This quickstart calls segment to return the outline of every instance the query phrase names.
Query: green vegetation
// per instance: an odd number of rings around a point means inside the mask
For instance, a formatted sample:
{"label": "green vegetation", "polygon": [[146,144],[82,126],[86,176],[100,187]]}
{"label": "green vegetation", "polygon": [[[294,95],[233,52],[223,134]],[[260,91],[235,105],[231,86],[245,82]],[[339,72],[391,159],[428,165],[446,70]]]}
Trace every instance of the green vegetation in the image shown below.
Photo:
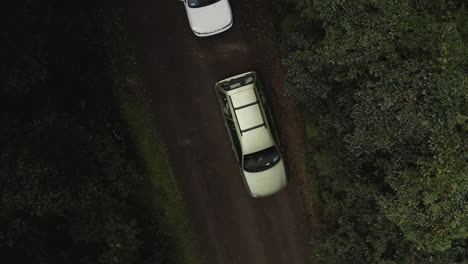
{"label": "green vegetation", "polygon": [[58,1],[19,0],[11,2],[0,12],[7,22],[0,34],[4,44],[3,67],[0,72],[0,190],[0,263],[100,263],[111,264],[126,263],[199,263],[180,196],[161,143],[154,132],[152,123],[135,70],[134,54],[125,32],[118,2],[89,0],[73,3]]}
{"label": "green vegetation", "polygon": [[385,1],[377,0],[341,1],[299,0],[297,4],[299,18],[295,33],[289,34],[285,44],[288,92],[302,102],[308,113],[308,133],[311,150],[308,154],[309,173],[315,182],[313,189],[320,204],[323,229],[316,238],[316,256],[332,263],[466,263],[468,256],[468,150],[467,15],[464,7],[449,1]]}
{"label": "green vegetation", "polygon": [[160,217],[161,231],[174,242],[178,252],[175,256],[178,263],[191,263],[196,264],[201,262],[185,211],[183,200],[166,155],[164,146],[155,131],[153,120],[147,94],[136,71],[135,54],[132,43],[129,39],[124,23],[114,23],[121,20],[123,10],[117,8],[102,17],[106,35],[106,45],[109,56],[113,61],[111,74],[115,87],[122,116],[130,130],[130,136],[136,145],[137,151],[149,177],[153,188],[146,189],[146,198],[152,199],[156,207],[162,211]]}
{"label": "green vegetation", "polygon": [[[159,218],[161,222],[161,231],[168,237],[175,242],[177,249],[181,253],[176,256],[179,263],[201,263],[200,259],[185,211],[183,200],[175,179],[166,156],[165,149],[160,140],[155,134],[153,129],[151,116],[146,108],[142,107],[142,104],[136,104],[140,101],[128,101],[122,103],[122,113],[124,118],[129,125],[131,137],[136,144],[138,152],[144,162],[148,174],[151,178],[151,183],[154,188],[147,189],[145,194],[154,201],[155,206],[160,209],[163,213]],[[129,99],[129,97],[122,95],[122,98]],[[132,88],[134,86],[127,86]]]}

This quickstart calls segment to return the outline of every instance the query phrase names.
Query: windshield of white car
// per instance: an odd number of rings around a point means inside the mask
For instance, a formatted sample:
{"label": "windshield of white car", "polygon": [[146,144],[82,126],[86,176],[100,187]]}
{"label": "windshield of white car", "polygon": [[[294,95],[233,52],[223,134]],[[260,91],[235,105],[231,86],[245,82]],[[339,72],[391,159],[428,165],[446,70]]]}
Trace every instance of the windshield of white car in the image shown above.
{"label": "windshield of white car", "polygon": [[219,0],[188,0],[188,6],[191,8],[195,8],[207,6],[215,3],[221,1]]}
{"label": "windshield of white car", "polygon": [[280,161],[281,157],[279,151],[273,146],[263,150],[250,154],[244,156],[244,170],[248,172],[258,172],[263,171],[272,167]]}

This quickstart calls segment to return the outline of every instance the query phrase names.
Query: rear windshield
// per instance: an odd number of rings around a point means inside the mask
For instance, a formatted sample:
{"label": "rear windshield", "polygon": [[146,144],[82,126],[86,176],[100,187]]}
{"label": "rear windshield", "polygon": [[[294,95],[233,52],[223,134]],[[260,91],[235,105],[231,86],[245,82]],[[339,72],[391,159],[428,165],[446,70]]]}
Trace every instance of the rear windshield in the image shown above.
{"label": "rear windshield", "polygon": [[265,170],[274,166],[280,161],[281,157],[279,151],[274,146],[251,154],[249,154],[244,156],[244,170],[248,172],[257,172]]}
{"label": "rear windshield", "polygon": [[232,90],[237,88],[245,86],[252,83],[255,79],[253,74],[249,74],[238,78],[232,79],[228,81],[221,84],[221,87],[226,91]]}
{"label": "rear windshield", "polygon": [[192,8],[195,8],[207,6],[220,1],[221,0],[188,0],[188,6]]}

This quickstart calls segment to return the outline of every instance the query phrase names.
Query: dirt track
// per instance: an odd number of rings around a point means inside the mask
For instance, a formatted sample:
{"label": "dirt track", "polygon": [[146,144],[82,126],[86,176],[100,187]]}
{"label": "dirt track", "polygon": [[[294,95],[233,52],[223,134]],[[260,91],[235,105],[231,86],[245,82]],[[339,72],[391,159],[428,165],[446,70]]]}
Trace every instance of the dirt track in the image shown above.
{"label": "dirt track", "polygon": [[[231,0],[234,16],[234,27],[221,35],[208,38],[196,38],[189,28],[183,5],[177,0],[143,0],[128,2],[132,27],[137,46],[140,67],[151,95],[156,118],[155,122],[168,148],[169,157],[182,190],[194,228],[195,233],[200,242],[202,254],[208,264],[232,263],[247,264],[306,264],[306,238],[304,222],[296,187],[295,177],[291,177],[288,188],[280,193],[269,198],[257,199],[249,197],[242,181],[223,123],[221,113],[214,94],[214,83],[229,76],[252,70],[262,73],[262,69],[255,68],[255,56],[259,55],[252,46],[242,25],[246,20],[255,21],[256,18],[244,18],[239,6],[246,4],[248,0]],[[287,147],[292,142],[282,142]],[[268,84],[272,80],[263,80]]]}

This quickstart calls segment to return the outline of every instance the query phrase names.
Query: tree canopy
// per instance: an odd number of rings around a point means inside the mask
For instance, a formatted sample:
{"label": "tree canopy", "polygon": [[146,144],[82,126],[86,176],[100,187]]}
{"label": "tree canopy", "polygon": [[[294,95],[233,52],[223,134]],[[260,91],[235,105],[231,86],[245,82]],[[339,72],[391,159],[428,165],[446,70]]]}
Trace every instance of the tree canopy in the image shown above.
{"label": "tree canopy", "polygon": [[[319,252],[340,263],[460,263],[467,260],[468,218],[468,122],[467,49],[466,12],[462,6],[445,1],[388,1],[370,0],[348,1],[337,0],[329,1],[301,0],[297,5],[302,20],[297,31],[286,42],[287,57],[286,62],[288,91],[306,106],[312,123],[323,137],[311,137],[311,143],[319,147],[311,156],[312,164],[318,171],[323,190],[321,198],[325,208],[324,220],[330,228],[321,240]],[[322,28],[313,27],[318,21]],[[330,210],[334,206],[340,210]]]}

